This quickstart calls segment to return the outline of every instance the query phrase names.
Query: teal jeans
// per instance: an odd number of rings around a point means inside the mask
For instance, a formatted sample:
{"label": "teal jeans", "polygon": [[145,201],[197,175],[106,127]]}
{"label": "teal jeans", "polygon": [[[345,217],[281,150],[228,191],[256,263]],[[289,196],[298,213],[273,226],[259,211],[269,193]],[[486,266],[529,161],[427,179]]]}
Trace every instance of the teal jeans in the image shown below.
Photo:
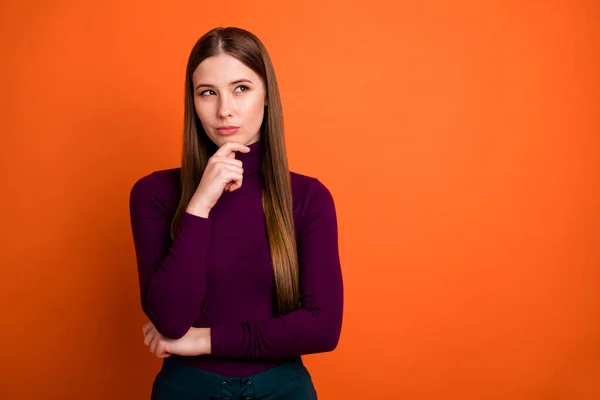
{"label": "teal jeans", "polygon": [[218,374],[198,369],[187,365],[172,357],[164,358],[162,368],[156,376],[153,386],[151,400],[317,400],[317,394],[310,374],[304,365],[300,357],[283,363],[278,366],[256,374],[241,378],[231,378]]}

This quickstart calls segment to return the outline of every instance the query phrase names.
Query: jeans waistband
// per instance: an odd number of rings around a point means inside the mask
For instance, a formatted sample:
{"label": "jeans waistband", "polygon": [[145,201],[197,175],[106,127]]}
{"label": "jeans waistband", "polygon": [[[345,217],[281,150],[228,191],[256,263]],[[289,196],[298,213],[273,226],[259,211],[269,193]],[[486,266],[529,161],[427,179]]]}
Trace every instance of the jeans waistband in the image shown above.
{"label": "jeans waistband", "polygon": [[159,374],[164,378],[193,389],[218,393],[222,393],[222,389],[225,387],[235,392],[241,391],[251,387],[254,393],[262,393],[269,392],[278,388],[279,386],[292,380],[306,371],[306,369],[300,357],[295,358],[283,361],[280,365],[258,373],[245,377],[228,377],[212,372],[203,370],[190,366],[172,356],[163,359],[163,364]]}

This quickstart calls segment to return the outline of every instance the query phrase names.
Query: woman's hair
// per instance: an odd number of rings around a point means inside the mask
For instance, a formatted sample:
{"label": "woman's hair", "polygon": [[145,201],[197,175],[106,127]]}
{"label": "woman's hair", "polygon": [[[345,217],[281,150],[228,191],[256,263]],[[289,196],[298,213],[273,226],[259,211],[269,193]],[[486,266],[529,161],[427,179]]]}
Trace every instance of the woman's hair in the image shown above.
{"label": "woman's hair", "polygon": [[226,28],[216,28],[203,35],[196,43],[192,49],[187,63],[185,85],[184,122],[181,174],[181,199],[171,224],[171,238],[174,239],[180,215],[184,212],[198,186],[209,159],[218,148],[205,133],[196,113],[194,103],[194,92],[192,76],[195,70],[204,59],[222,53],[228,54],[236,58],[261,77],[264,84],[267,101],[264,111],[264,116],[260,131],[261,170],[264,180],[262,195],[262,204],[265,216],[266,228],[276,287],[275,312],[280,315],[298,309],[300,305],[298,260],[296,246],[294,225],[290,176],[285,145],[282,108],[274,69],[266,49],[260,40],[254,34],[239,28],[230,27]]}

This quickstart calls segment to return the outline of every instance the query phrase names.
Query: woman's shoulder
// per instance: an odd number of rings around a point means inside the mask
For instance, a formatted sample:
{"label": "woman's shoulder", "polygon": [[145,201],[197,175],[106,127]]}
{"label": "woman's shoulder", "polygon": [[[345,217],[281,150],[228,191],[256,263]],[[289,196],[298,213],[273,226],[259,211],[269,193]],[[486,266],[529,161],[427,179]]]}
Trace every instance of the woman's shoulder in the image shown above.
{"label": "woman's shoulder", "polygon": [[311,219],[319,215],[335,212],[335,206],[332,193],[323,180],[316,177],[294,172],[290,172],[291,176],[292,192],[295,213],[298,217]]}
{"label": "woman's shoulder", "polygon": [[315,193],[327,191],[328,193],[328,189],[324,183],[318,178],[314,176],[307,175],[292,171],[290,171],[292,190],[302,197],[307,196],[314,195]]}
{"label": "woman's shoulder", "polygon": [[180,178],[181,168],[174,168],[157,170],[141,176],[134,183],[130,191],[130,200],[133,202],[147,201],[158,202],[169,204],[177,201],[177,197],[180,196],[181,188]]}

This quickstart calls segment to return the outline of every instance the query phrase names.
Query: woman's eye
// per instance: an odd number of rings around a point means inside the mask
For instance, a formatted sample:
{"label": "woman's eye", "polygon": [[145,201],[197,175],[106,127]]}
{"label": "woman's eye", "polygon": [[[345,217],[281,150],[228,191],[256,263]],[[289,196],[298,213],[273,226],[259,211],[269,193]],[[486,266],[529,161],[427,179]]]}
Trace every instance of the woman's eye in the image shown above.
{"label": "woman's eye", "polygon": [[[242,93],[248,90],[248,86],[244,85],[239,85],[241,86],[236,87],[236,90],[240,88],[244,88],[245,89],[240,92],[237,93]],[[200,96],[206,96],[205,93],[210,92],[215,93],[215,91],[213,90],[207,89],[209,90],[205,90],[201,92],[200,91]]]}

